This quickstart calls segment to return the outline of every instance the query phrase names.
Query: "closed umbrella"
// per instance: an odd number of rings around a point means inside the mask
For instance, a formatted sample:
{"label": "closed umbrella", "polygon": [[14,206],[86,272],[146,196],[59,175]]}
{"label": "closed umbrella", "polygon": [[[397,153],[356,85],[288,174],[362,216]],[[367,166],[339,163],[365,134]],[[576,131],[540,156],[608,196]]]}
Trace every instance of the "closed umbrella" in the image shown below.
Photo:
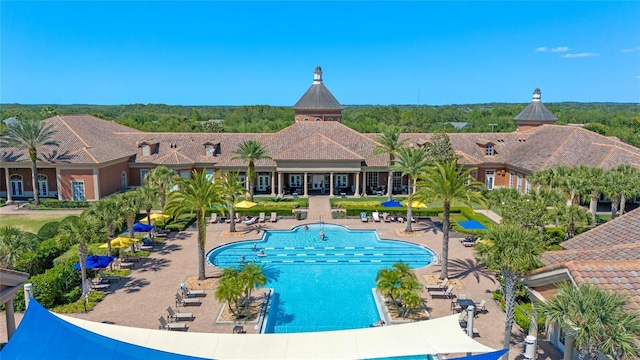
{"label": "closed umbrella", "polygon": [[[114,256],[108,256],[92,255],[87,257],[86,262],[86,269],[102,269],[107,267],[115,258]],[[80,266],[80,262],[79,262],[72,267],[77,270],[81,268]]]}
{"label": "closed umbrella", "polygon": [[258,204],[250,201],[244,200],[234,205],[235,208],[243,209],[247,209],[253,207],[257,205]]}

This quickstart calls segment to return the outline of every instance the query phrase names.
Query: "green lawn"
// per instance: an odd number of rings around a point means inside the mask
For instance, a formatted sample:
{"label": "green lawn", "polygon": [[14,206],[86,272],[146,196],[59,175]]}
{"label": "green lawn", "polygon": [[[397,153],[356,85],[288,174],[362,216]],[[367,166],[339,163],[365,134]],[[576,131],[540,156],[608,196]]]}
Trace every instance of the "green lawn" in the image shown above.
{"label": "green lawn", "polygon": [[31,214],[9,215],[0,215],[0,226],[11,226],[16,227],[21,230],[30,232],[35,234],[46,223],[52,221],[58,221],[68,216],[67,214],[47,214],[46,212],[42,214]]}

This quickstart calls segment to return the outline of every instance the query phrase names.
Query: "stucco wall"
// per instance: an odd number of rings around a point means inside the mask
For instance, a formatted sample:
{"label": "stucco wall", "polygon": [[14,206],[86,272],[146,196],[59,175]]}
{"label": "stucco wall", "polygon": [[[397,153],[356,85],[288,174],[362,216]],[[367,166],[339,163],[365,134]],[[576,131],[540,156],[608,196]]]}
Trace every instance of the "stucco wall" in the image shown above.
{"label": "stucco wall", "polygon": [[95,191],[93,170],[89,169],[62,169],[60,172],[62,199],[69,200],[73,200],[71,185],[71,181],[84,181],[85,197],[86,200],[97,200]]}
{"label": "stucco wall", "polygon": [[127,161],[122,162],[98,169],[98,176],[100,191],[100,196],[104,197],[119,191],[123,190],[121,180],[122,172],[125,172],[127,177],[127,186],[131,186],[131,179]]}

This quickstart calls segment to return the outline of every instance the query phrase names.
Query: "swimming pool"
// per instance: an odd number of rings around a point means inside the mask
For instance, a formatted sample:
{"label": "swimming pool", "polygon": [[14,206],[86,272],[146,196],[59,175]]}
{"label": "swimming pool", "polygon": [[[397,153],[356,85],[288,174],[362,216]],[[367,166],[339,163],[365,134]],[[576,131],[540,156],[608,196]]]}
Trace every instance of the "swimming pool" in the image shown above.
{"label": "swimming pool", "polygon": [[[428,248],[400,241],[379,239],[376,232],[371,230],[351,231],[341,226],[330,224],[310,224],[307,229],[300,227],[290,231],[267,230],[259,242],[242,242],[222,246],[212,250],[207,257],[211,264],[222,268],[238,266],[243,256],[245,261],[262,264],[267,277],[266,287],[274,288],[265,333],[308,332],[364,328],[379,320],[379,315],[371,289],[375,287],[375,278],[378,271],[399,261],[407,262],[413,269],[429,265],[434,259],[434,253]],[[263,250],[266,256],[259,256],[259,250]],[[325,239],[320,240],[322,231]]]}

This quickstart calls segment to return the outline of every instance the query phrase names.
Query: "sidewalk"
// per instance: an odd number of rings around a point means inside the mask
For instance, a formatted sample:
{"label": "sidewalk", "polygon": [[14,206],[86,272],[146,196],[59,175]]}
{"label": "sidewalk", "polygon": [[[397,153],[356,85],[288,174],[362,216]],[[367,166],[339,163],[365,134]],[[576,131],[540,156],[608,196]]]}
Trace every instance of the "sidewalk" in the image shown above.
{"label": "sidewalk", "polygon": [[494,212],[490,210],[476,209],[474,209],[475,212],[486,216],[490,219],[497,223],[501,223],[502,219],[502,217]]}
{"label": "sidewalk", "polygon": [[48,210],[30,210],[20,207],[28,203],[25,201],[16,201],[12,204],[0,207],[0,215],[21,215],[38,214],[42,215],[51,214],[65,214],[74,215],[79,214],[85,209],[70,209]]}

